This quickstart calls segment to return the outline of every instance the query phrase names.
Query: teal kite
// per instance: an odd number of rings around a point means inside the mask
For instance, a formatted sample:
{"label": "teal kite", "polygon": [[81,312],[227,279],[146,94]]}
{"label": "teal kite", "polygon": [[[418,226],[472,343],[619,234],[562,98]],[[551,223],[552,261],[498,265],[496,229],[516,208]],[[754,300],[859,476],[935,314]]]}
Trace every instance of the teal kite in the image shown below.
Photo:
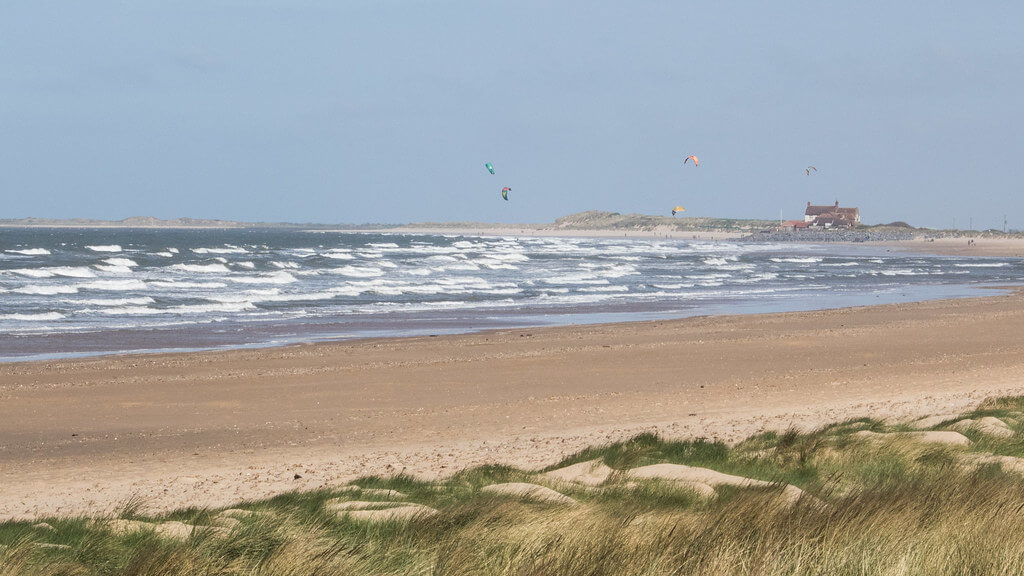
{"label": "teal kite", "polygon": [[493,165],[490,163],[485,163],[485,166],[490,173],[490,174],[494,175],[495,171]]}

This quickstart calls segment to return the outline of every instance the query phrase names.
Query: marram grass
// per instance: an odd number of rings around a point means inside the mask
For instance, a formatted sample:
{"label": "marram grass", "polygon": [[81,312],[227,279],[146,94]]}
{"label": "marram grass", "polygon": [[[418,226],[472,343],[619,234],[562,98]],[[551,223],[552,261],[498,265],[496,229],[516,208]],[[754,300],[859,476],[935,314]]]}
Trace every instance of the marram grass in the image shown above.
{"label": "marram grass", "polygon": [[[0,523],[0,575],[438,575],[801,575],[935,575],[1024,574],[1024,477],[1005,461],[984,460],[984,455],[1024,456],[1024,398],[1002,398],[985,402],[978,410],[935,427],[944,430],[965,418],[995,417],[1006,423],[1013,435],[999,438],[976,428],[963,431],[973,442],[967,446],[936,445],[901,433],[911,428],[867,419],[853,420],[809,433],[790,431],[757,435],[735,446],[705,441],[673,442],[646,433],[624,443],[587,449],[552,468],[601,458],[614,471],[606,484],[593,488],[550,481],[541,474],[496,465],[466,470],[441,483],[425,483],[406,476],[363,478],[354,485],[402,491],[413,502],[439,510],[435,515],[375,524],[331,513],[327,501],[384,498],[337,489],[288,494],[235,507],[254,512],[229,528],[215,526],[219,510],[187,509],[156,517],[145,516],[144,503],[127,502],[120,516],[126,520],[175,521],[198,526],[188,538],[176,539],[147,530],[115,534],[108,519],[42,518],[52,529],[25,522]],[[684,464],[776,483],[778,487],[718,487],[716,498],[701,497],[683,484],[664,480],[631,480],[626,470],[654,463]],[[488,493],[480,488],[501,482],[532,482],[550,486],[580,503],[568,506]],[[778,496],[784,484],[799,486],[810,496],[790,505]],[[862,430],[896,435],[864,436]]]}

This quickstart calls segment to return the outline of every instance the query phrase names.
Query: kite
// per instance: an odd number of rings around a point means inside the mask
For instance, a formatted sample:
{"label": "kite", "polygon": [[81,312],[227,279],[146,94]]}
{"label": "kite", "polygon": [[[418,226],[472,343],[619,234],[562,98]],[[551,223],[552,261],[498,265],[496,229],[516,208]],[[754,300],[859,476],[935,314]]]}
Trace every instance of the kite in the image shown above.
{"label": "kite", "polygon": [[511,190],[511,188],[509,187],[504,187],[501,192],[502,198],[507,201],[509,200],[508,195],[508,194]]}
{"label": "kite", "polygon": [[815,172],[817,172],[818,171],[816,167],[812,166],[808,166],[805,170],[806,175],[809,175],[811,170],[812,170]]}
{"label": "kite", "polygon": [[494,175],[495,171],[493,165],[490,163],[485,163],[485,166],[490,173],[490,174]]}
{"label": "kite", "polygon": [[699,161],[697,157],[694,155],[692,155],[687,157],[684,161],[684,166],[691,158],[694,162],[694,165],[697,166],[699,165]]}
{"label": "kite", "polygon": [[674,217],[678,212],[684,212],[685,208],[681,206],[675,206],[677,207],[673,208],[671,212]]}

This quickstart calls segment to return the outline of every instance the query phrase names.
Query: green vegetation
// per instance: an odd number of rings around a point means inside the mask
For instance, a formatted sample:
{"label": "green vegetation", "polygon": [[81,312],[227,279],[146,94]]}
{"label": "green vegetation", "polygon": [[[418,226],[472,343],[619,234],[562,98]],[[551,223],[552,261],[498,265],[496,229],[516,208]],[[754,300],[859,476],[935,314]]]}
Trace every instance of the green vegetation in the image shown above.
{"label": "green vegetation", "polygon": [[[973,442],[961,445],[938,442],[908,423],[894,424],[865,418],[839,423],[808,433],[792,430],[759,434],[733,446],[707,440],[669,441],[647,433],[610,446],[589,448],[544,471],[528,472],[504,466],[488,466],[465,471],[434,484],[406,476],[362,478],[353,486],[282,495],[266,501],[240,503],[233,511],[190,509],[149,517],[140,502],[127,502],[117,519],[57,518],[0,524],[0,575],[369,574],[479,575],[820,574],[1024,574],[1024,458],[1024,405],[1024,397],[991,399],[974,411],[924,428],[933,431],[961,431]],[[773,483],[754,486],[718,485],[710,496],[687,483],[666,478],[639,478],[633,470],[655,464],[685,465]],[[577,504],[552,502],[530,496],[495,493],[485,487],[507,482],[542,484],[574,499]],[[575,464],[594,469],[603,463],[608,478],[595,486],[556,480],[545,473]],[[430,511],[384,521],[358,517],[358,512],[400,507]],[[786,484],[803,489],[803,498],[785,500]]]}
{"label": "green vegetation", "polygon": [[626,214],[598,211],[587,211],[558,218],[554,223],[553,228],[569,230],[584,229],[634,231],[674,230],[681,231],[718,231],[747,233],[779,226],[777,220],[764,220],[677,216],[679,217],[636,214]]}

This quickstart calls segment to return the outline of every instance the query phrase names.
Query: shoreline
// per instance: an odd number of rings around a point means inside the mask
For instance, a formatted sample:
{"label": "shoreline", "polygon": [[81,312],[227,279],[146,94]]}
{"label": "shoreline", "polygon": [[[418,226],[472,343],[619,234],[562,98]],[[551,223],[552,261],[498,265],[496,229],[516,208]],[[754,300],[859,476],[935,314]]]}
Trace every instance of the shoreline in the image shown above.
{"label": "shoreline", "polygon": [[733,442],[760,430],[819,426],[828,422],[867,415],[899,418],[967,409],[988,396],[1024,393],[1024,290],[1005,295],[779,314],[708,316],[674,320],[508,330],[446,336],[328,342],[263,349],[97,357],[0,365],[0,519],[108,512],[135,496],[157,511],[187,505],[216,506],[293,490],[339,484],[361,475],[407,472],[426,477],[444,476],[469,466],[493,462],[538,469],[589,445],[621,440],[647,430],[673,437],[707,437]]}

